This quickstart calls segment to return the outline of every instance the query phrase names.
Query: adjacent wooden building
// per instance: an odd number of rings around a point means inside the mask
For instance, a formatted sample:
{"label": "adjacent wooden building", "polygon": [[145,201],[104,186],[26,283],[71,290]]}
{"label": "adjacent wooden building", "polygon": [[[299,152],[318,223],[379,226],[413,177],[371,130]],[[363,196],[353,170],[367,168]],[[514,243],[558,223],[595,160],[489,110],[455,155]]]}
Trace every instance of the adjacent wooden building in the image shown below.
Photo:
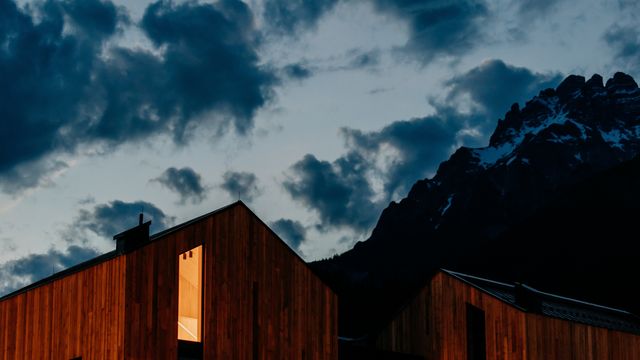
{"label": "adjacent wooden building", "polygon": [[369,340],[374,348],[419,356],[423,359],[436,360],[491,360],[495,359],[542,360],[554,359],[571,360],[622,360],[640,359],[640,319],[627,312],[542,292],[522,284],[506,284],[442,269],[431,280],[382,330],[372,335]]}
{"label": "adjacent wooden building", "polygon": [[337,299],[335,294],[321,282],[302,260],[240,201],[231,205],[149,237],[149,221],[116,236],[117,250],[54,275],[0,299],[0,360],[35,359],[228,359],[248,360],[269,359],[337,359]]}

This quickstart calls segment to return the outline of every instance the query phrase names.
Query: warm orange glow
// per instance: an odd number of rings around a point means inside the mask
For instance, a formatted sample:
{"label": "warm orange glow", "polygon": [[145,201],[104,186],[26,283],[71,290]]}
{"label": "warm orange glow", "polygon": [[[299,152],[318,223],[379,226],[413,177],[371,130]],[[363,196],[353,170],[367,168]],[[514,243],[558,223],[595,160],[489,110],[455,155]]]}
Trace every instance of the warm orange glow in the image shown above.
{"label": "warm orange glow", "polygon": [[202,246],[199,246],[178,256],[179,268],[178,322],[178,339],[181,340],[200,342],[201,338],[200,328],[202,316],[201,312],[202,284]]}

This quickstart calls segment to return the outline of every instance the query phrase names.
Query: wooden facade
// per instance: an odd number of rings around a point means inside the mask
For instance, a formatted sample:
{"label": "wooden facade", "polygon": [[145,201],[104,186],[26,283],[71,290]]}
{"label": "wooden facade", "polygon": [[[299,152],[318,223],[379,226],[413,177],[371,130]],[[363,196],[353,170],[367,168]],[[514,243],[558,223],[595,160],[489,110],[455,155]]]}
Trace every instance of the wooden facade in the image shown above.
{"label": "wooden facade", "polygon": [[521,360],[570,359],[601,360],[640,359],[640,335],[593,326],[525,311],[462,281],[444,272],[439,272],[431,281],[376,337],[376,346],[381,349],[418,355],[430,360],[460,360],[469,359],[467,339],[467,307],[470,305],[483,311],[485,316],[485,359]]}
{"label": "wooden facade", "polygon": [[199,245],[203,245],[203,305],[202,346],[204,359],[319,359],[337,359],[337,299],[335,294],[315,276],[305,263],[240,201],[233,205],[158,234],[135,249],[39,285],[0,300],[0,359],[128,359],[176,359],[178,355],[177,327],[178,317],[178,255]]}
{"label": "wooden facade", "polygon": [[29,359],[72,359],[82,356],[87,359],[122,359],[124,354],[125,304],[125,274],[124,257],[107,260],[88,268],[6,299],[0,302],[0,360]]}

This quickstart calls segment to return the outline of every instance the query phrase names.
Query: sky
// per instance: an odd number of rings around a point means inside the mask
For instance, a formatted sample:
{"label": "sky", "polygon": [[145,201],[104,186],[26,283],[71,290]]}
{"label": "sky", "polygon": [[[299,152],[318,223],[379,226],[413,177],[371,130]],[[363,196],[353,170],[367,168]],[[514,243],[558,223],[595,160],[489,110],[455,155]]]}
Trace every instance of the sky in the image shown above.
{"label": "sky", "polygon": [[640,76],[640,5],[630,0],[350,0],[223,0],[219,1],[71,0],[54,1],[0,0],[0,295],[115,248],[112,236],[137,224],[138,212],[151,220],[154,233],[241,199],[303,258],[310,261],[339,254],[368,237],[383,209],[392,201],[401,200],[417,180],[432,176],[441,162],[460,146],[485,147],[498,121],[515,101],[522,104],[543,89],[556,86],[567,74],[612,76],[617,70]]}

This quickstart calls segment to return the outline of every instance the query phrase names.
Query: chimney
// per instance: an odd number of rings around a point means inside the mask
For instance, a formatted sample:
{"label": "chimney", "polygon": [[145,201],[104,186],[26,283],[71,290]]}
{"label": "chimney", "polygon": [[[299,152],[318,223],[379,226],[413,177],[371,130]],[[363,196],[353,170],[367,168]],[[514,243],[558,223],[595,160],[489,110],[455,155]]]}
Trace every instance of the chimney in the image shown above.
{"label": "chimney", "polygon": [[142,246],[149,241],[149,232],[151,221],[143,222],[143,216],[142,212],[139,216],[139,223],[137,226],[115,235],[113,238],[116,242],[116,251],[120,254],[128,253]]}

